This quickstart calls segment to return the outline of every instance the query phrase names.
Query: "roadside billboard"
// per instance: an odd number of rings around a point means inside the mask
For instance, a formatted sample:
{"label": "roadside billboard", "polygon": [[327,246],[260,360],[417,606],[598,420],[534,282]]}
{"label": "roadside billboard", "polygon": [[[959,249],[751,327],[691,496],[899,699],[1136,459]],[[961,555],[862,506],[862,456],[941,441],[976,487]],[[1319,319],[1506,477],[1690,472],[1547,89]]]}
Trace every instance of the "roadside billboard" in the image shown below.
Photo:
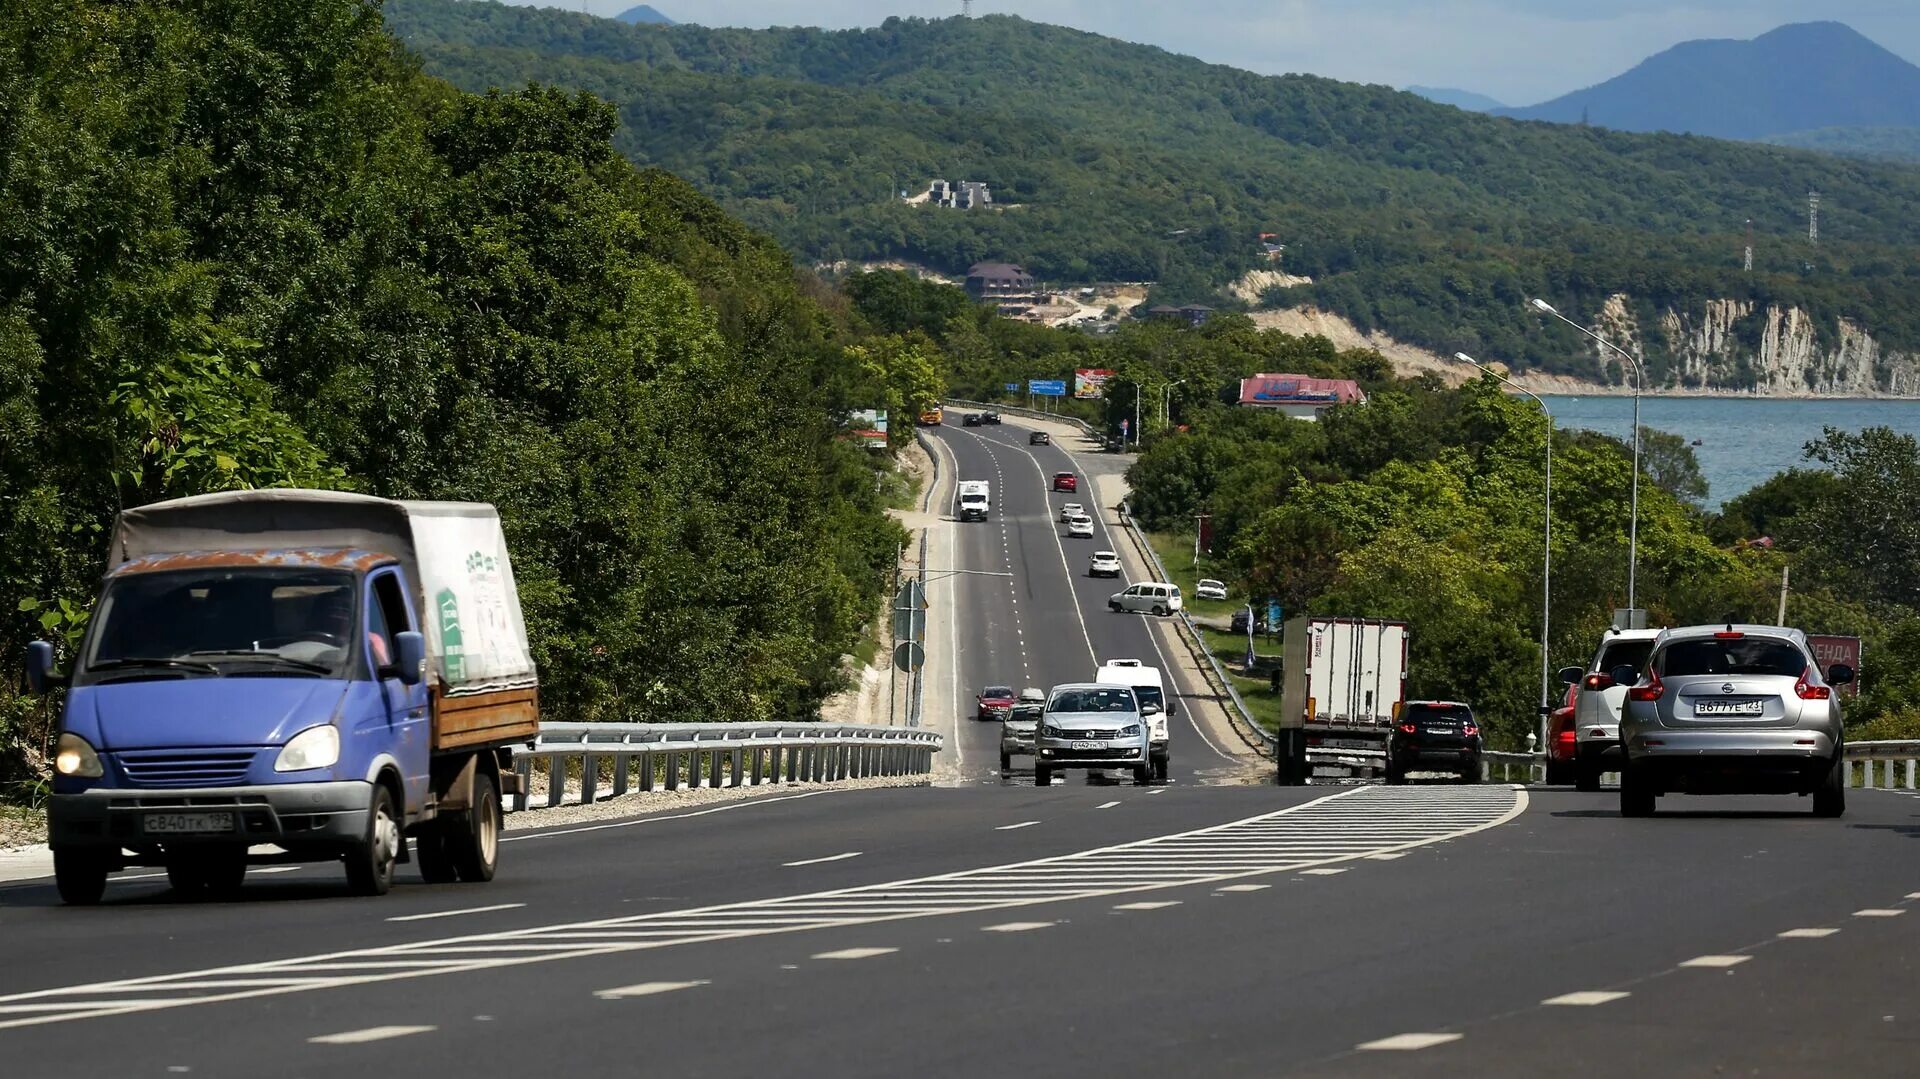
{"label": "roadside billboard", "polygon": [[849,420],[849,427],[854,430],[871,430],[884,434],[888,432],[888,409],[861,409],[852,411]]}
{"label": "roadside billboard", "polygon": [[1066,395],[1066,388],[1064,380],[1028,380],[1028,392],[1036,396],[1043,396],[1062,397]]}
{"label": "roadside billboard", "polygon": [[1848,696],[1857,696],[1860,689],[1857,674],[1860,670],[1861,652],[1861,639],[1854,636],[1809,634],[1807,639],[1822,673],[1835,664],[1843,664],[1855,669],[1856,681],[1838,688],[1841,693]]}
{"label": "roadside billboard", "polygon": [[1114,373],[1109,369],[1076,369],[1074,376],[1074,397],[1081,399],[1098,399],[1104,396],[1104,384]]}

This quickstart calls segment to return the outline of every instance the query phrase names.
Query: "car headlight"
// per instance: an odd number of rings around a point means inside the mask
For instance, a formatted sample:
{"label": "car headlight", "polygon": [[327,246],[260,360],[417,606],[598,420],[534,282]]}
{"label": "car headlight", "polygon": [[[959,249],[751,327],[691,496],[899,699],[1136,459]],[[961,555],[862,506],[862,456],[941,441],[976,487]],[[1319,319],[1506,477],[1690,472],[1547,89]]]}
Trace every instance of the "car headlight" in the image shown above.
{"label": "car headlight", "polygon": [[1138,724],[1131,724],[1124,727],[1119,731],[1119,735],[1124,738],[1140,737],[1143,728]]}
{"label": "car headlight", "polygon": [[70,733],[63,733],[58,739],[54,763],[56,772],[63,776],[81,778],[98,778],[104,774],[103,766],[95,750],[83,737]]}
{"label": "car headlight", "polygon": [[294,736],[282,749],[274,765],[275,772],[289,772],[331,767],[340,759],[340,740],[338,730],[330,724],[321,724],[307,729]]}
{"label": "car headlight", "polygon": [[1050,724],[1041,725],[1040,731],[1043,736],[1054,738],[1063,738],[1067,736],[1066,731]]}

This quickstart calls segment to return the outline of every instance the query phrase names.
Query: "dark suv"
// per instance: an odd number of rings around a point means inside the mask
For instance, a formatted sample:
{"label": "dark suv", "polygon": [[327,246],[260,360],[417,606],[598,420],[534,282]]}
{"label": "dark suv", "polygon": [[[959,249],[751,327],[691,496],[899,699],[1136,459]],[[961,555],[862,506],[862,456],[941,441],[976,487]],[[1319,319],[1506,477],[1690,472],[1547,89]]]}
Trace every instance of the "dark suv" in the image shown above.
{"label": "dark suv", "polygon": [[1050,434],[1045,431],[1034,430],[1029,434],[1029,445],[1046,445],[1050,444]]}
{"label": "dark suv", "polygon": [[1386,783],[1403,784],[1410,771],[1436,771],[1456,773],[1464,783],[1478,782],[1483,745],[1479,727],[1469,704],[1444,701],[1409,701],[1402,709],[1388,743],[1385,772]]}

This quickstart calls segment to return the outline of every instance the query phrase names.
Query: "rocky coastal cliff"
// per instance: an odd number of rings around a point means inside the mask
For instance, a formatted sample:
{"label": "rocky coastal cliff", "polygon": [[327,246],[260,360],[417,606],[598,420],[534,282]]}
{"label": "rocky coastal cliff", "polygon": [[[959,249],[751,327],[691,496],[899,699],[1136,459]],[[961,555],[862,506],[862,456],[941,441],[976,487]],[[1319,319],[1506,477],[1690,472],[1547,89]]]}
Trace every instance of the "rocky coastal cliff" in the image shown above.
{"label": "rocky coastal cliff", "polygon": [[1920,396],[1920,354],[1885,349],[1866,330],[1842,318],[1823,326],[1802,309],[1727,299],[1709,301],[1701,311],[1663,310],[1651,332],[1641,325],[1624,295],[1614,295],[1603,308],[1592,327],[1631,350],[1638,344],[1649,361],[1649,388],[1664,391],[1750,393],[1760,396]]}

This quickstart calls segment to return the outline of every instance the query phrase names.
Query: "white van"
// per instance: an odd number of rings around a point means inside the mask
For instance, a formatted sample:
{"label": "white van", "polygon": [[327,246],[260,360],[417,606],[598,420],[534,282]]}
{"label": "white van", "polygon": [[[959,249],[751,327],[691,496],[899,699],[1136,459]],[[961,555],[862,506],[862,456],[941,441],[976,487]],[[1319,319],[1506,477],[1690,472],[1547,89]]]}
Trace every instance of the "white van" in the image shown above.
{"label": "white van", "polygon": [[1181,591],[1178,586],[1162,582],[1139,582],[1131,585],[1123,591],[1110,596],[1109,604],[1110,610],[1117,611],[1163,615],[1183,610]]}
{"label": "white van", "polygon": [[986,520],[990,510],[990,486],[988,481],[977,480],[975,481],[961,481],[958,486],[957,505],[957,516],[959,520]]}
{"label": "white van", "polygon": [[1170,750],[1168,719],[1174,712],[1174,701],[1164,693],[1161,673],[1157,668],[1145,665],[1137,658],[1106,660],[1096,672],[1095,683],[1131,687],[1144,715],[1150,705],[1160,711],[1148,718],[1151,762],[1155,779],[1163,781],[1167,778]]}

